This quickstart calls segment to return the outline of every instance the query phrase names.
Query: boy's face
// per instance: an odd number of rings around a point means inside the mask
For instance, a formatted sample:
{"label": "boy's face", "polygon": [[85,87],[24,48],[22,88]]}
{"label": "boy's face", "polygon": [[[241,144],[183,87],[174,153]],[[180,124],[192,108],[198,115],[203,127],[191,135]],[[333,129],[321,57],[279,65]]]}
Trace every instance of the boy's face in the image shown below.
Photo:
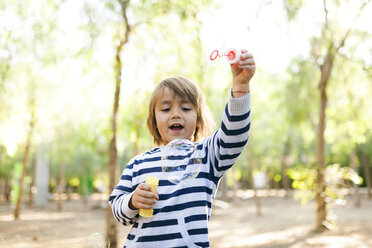
{"label": "boy's face", "polygon": [[197,112],[195,108],[191,102],[186,99],[183,99],[175,94],[169,89],[165,87],[162,94],[157,101],[155,105],[155,116],[158,130],[162,138],[164,146],[174,139],[186,139],[191,140],[196,128],[197,116]]}

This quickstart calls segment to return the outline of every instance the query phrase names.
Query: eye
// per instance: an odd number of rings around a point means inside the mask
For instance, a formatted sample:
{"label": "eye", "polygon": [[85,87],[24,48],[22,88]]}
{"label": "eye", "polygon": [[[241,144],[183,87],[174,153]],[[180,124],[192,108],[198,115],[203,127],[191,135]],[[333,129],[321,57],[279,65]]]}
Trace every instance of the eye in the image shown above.
{"label": "eye", "polygon": [[164,112],[169,112],[170,110],[170,108],[162,108],[161,111]]}
{"label": "eye", "polygon": [[184,111],[186,111],[186,112],[191,110],[191,108],[185,107],[180,108]]}

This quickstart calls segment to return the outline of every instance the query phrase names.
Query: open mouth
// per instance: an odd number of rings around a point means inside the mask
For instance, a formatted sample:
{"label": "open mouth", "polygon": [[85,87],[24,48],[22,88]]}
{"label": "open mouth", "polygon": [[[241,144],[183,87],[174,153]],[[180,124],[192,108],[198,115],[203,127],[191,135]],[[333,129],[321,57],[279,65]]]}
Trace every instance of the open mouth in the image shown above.
{"label": "open mouth", "polygon": [[172,124],[170,127],[171,130],[174,131],[180,131],[184,128],[183,125],[179,124]]}

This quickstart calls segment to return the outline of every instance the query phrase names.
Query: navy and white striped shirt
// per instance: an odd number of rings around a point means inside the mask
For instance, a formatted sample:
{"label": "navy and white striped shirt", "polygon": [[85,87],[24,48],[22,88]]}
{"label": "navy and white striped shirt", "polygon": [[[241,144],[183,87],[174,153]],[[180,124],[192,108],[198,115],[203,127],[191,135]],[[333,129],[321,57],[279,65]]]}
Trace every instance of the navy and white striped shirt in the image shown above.
{"label": "navy and white striped shirt", "polygon": [[[133,248],[133,247],[150,248],[159,247],[163,248],[174,247],[209,247],[208,230],[208,223],[211,213],[212,202],[220,179],[224,174],[235,162],[247,143],[249,135],[251,117],[250,112],[250,93],[237,99],[230,97],[222,118],[221,127],[212,135],[201,141],[196,143],[196,150],[201,157],[202,164],[200,172],[196,178],[183,181],[177,184],[169,182],[160,165],[161,156],[164,146],[153,149],[130,160],[123,172],[118,184],[109,197],[109,201],[115,218],[124,225],[133,225],[124,247]],[[159,185],[157,189],[159,198],[154,207],[154,215],[151,219],[139,216],[139,211],[130,209],[128,204],[134,191],[139,184],[146,181],[147,176],[153,176],[159,178]]]}

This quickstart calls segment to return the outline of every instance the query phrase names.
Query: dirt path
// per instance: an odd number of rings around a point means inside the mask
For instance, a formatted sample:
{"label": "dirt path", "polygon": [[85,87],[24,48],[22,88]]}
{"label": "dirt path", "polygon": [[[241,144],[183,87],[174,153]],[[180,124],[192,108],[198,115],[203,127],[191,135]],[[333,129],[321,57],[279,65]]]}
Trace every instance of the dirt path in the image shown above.
{"label": "dirt path", "polygon": [[[372,247],[372,200],[363,199],[361,208],[355,208],[350,200],[345,206],[331,206],[337,216],[337,227],[333,230],[320,234],[312,233],[315,217],[315,206],[312,202],[302,206],[298,201],[277,197],[265,197],[261,199],[262,209],[262,216],[257,216],[253,199],[240,199],[235,203],[225,203],[217,202],[213,212],[210,224],[210,230],[211,248],[230,248],[234,247],[245,248],[306,248],[310,247],[323,248],[365,248]],[[64,203],[62,212],[55,211],[56,207],[54,203],[49,203],[45,209],[27,208],[22,209],[21,220],[13,221],[12,212],[9,205],[0,205],[0,247],[13,248],[23,247],[32,248],[88,248],[87,243],[90,235],[97,232],[105,232],[105,213],[101,207],[103,200],[96,197],[91,198],[85,208],[81,201],[73,200]],[[128,231],[128,227],[120,226],[120,240],[122,245]]]}

